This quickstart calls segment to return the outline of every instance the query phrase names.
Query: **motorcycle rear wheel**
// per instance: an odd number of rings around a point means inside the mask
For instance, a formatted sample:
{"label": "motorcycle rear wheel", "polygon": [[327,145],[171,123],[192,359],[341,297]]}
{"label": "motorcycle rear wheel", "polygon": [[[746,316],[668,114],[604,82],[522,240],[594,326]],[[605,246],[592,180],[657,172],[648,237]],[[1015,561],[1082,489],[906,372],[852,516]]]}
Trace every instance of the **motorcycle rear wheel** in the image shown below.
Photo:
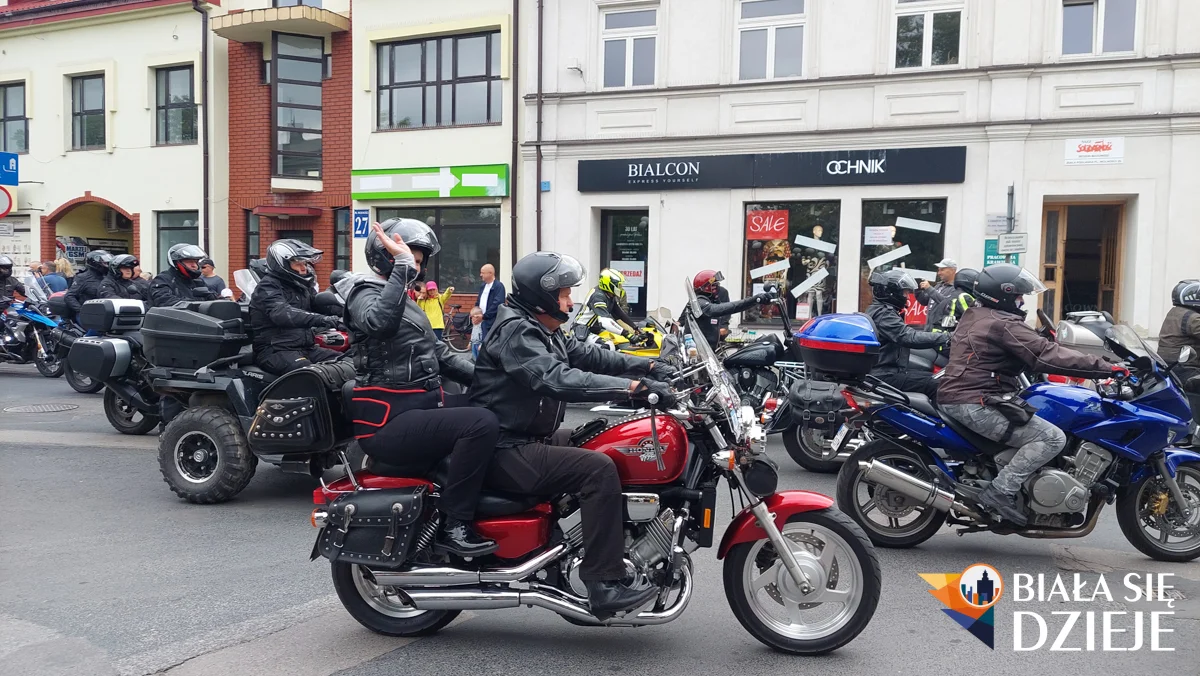
{"label": "motorcycle rear wheel", "polygon": [[64,374],[67,381],[71,388],[80,393],[87,394],[93,394],[101,391],[105,387],[103,382],[83,375],[72,369],[69,363],[64,361]]}
{"label": "motorcycle rear wheel", "polygon": [[161,474],[172,491],[182,499],[195,504],[215,504],[228,501],[245,489],[254,475],[257,459],[250,451],[237,418],[230,412],[215,405],[186,409],[168,423],[159,437],[159,461]]}
{"label": "motorcycle rear wheel", "polygon": [[790,457],[799,465],[810,472],[819,473],[835,473],[839,471],[843,461],[836,459],[826,459],[822,456],[829,448],[826,444],[831,443],[831,438],[825,436],[821,431],[802,424],[794,424],[783,432],[784,445]]}
{"label": "motorcycle rear wheel", "polygon": [[379,634],[398,637],[413,637],[430,635],[444,628],[460,614],[460,610],[419,610],[406,603],[400,595],[376,584],[368,571],[359,565],[342,562],[335,562],[330,565],[335,590],[344,607],[353,618],[365,627]]}
{"label": "motorcycle rear wheel", "polygon": [[144,414],[120,397],[112,389],[106,389],[104,396],[103,405],[106,416],[111,425],[120,433],[132,435],[143,435],[155,429],[161,423],[160,416]]}
{"label": "motorcycle rear wheel", "polygon": [[[909,505],[907,499],[880,485],[862,482],[858,462],[876,460],[910,473],[926,481],[934,480],[924,460],[914,453],[877,439],[864,445],[846,460],[838,475],[836,497],[838,508],[857,523],[876,546],[891,548],[907,548],[915,546],[934,536],[946,521],[946,514],[927,506],[922,508]],[[887,519],[887,526],[871,518],[872,511]],[[862,502],[859,490],[865,484],[868,501]],[[910,515],[917,511],[917,518],[902,524],[901,519]]]}
{"label": "motorcycle rear wheel", "polygon": [[[1116,507],[1118,523],[1127,540],[1137,549],[1151,558],[1162,561],[1185,562],[1200,557],[1200,463],[1190,462],[1177,466],[1175,479],[1189,504],[1190,517],[1185,520],[1172,496],[1156,473],[1152,472],[1136,483],[1126,487],[1118,496]],[[1188,537],[1176,534],[1171,531],[1196,533]],[[1171,537],[1183,537],[1183,542],[1170,543]],[[1157,531],[1157,537],[1149,535],[1148,529]],[[1161,511],[1154,508],[1161,505]]]}
{"label": "motorcycle rear wheel", "polygon": [[[726,556],[723,570],[724,586],[730,607],[743,627],[760,642],[778,651],[801,655],[822,655],[838,649],[858,636],[871,620],[878,604],[882,586],[881,569],[877,556],[864,532],[848,517],[834,508],[795,514],[783,527],[783,537],[793,543],[793,553],[817,589],[806,595],[801,594],[769,541],[763,540],[735,545]],[[840,606],[832,615],[818,623],[811,623],[801,614],[811,611],[824,616],[821,606]],[[777,612],[786,615],[786,620],[776,617]]]}

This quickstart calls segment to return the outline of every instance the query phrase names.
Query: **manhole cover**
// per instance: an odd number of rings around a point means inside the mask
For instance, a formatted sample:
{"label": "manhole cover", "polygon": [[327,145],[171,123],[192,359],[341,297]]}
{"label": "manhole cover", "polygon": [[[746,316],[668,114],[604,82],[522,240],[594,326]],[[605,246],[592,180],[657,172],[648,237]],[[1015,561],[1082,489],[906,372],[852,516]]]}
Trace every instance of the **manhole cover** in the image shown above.
{"label": "manhole cover", "polygon": [[70,404],[36,404],[31,405],[7,407],[3,409],[5,412],[16,413],[48,413],[70,411],[78,408],[78,405]]}

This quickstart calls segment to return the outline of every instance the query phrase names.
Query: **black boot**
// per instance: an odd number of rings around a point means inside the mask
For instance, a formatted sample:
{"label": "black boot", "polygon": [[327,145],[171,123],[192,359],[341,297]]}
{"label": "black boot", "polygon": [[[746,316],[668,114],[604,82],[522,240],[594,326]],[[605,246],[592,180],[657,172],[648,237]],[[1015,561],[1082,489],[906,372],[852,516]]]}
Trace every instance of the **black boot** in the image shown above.
{"label": "black boot", "polygon": [[1016,505],[1015,497],[1004,494],[990,485],[979,494],[976,500],[980,505],[999,515],[1003,519],[1022,527],[1027,524],[1027,517]]}
{"label": "black boot", "polygon": [[493,540],[484,538],[477,533],[469,522],[447,517],[438,534],[434,548],[465,557],[477,557],[494,553],[498,548],[498,544]]}
{"label": "black boot", "polygon": [[588,592],[589,605],[593,614],[602,620],[615,613],[632,610],[643,605],[652,599],[658,594],[658,590],[654,588],[639,590],[632,589],[618,581],[608,581],[586,580],[585,584]]}

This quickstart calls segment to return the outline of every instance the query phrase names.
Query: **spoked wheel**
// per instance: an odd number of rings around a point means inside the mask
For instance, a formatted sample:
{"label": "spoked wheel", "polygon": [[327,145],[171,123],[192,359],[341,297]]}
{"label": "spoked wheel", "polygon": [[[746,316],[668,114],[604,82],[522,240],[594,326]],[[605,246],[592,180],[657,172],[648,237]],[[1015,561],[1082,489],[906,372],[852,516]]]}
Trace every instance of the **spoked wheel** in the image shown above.
{"label": "spoked wheel", "polygon": [[828,653],[853,640],[866,626],[874,614],[881,591],[881,569],[875,552],[863,531],[847,517],[836,510],[828,509],[794,515],[782,530],[796,560],[814,588],[808,594],[802,593],[769,539],[740,544],[731,549],[724,563],[724,585],[728,602],[742,626],[764,644],[784,652],[809,655]]}
{"label": "spoked wheel", "polygon": [[1128,487],[1118,496],[1117,509],[1118,522],[1126,538],[1140,551],[1157,560],[1177,562],[1189,561],[1200,556],[1200,463],[1184,463],[1177,468],[1175,479],[1189,506],[1186,517],[1165,482],[1157,474],[1153,474]]}
{"label": "spoked wheel", "polygon": [[420,610],[412,606],[402,594],[393,588],[378,585],[367,569],[355,564],[339,562],[330,564],[335,589],[344,607],[356,621],[374,632],[390,636],[411,637],[433,634],[446,626],[461,613],[457,610]]}
{"label": "spoked wheel", "polygon": [[257,461],[250,451],[237,420],[229,411],[216,407],[208,406],[186,409],[168,423],[159,438],[159,455],[160,471],[171,490],[180,497],[192,503],[211,504],[227,501],[242,491],[252,479]]}
{"label": "spoked wheel", "polygon": [[110,423],[118,431],[124,434],[137,435],[145,434],[156,428],[162,422],[157,415],[147,415],[120,397],[112,389],[106,389],[104,396],[104,411]]}
{"label": "spoked wheel", "polygon": [[72,369],[69,363],[64,362],[64,374],[69,385],[76,391],[80,393],[89,394],[96,393],[105,388],[103,382],[91,378],[87,376],[83,375]]}
{"label": "spoked wheel", "polygon": [[881,462],[910,475],[932,483],[935,479],[922,458],[914,453],[894,446],[884,441],[873,441],[864,445],[847,459],[839,472],[837,488],[837,506],[860,525],[875,545],[892,548],[908,548],[921,543],[936,534],[946,520],[946,514],[932,507],[921,504],[889,488],[863,480],[859,462],[873,460]]}
{"label": "spoked wheel", "polygon": [[464,353],[470,351],[470,334],[457,331],[451,331],[448,327],[444,332],[443,340],[453,352]]}
{"label": "spoked wheel", "polygon": [[790,457],[799,465],[809,471],[817,473],[836,473],[843,463],[832,454],[832,437],[823,430],[800,424],[794,424],[783,432],[784,445]]}

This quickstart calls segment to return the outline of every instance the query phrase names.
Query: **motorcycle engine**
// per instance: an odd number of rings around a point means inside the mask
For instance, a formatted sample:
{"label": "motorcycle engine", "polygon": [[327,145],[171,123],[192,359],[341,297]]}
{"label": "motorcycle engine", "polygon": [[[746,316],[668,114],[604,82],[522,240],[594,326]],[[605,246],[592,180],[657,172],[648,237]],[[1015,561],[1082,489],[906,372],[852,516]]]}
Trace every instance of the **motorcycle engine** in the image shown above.
{"label": "motorcycle engine", "polygon": [[1068,469],[1043,468],[1026,482],[1026,492],[1029,497],[1029,506],[1034,512],[1042,514],[1083,513],[1087,508],[1091,488],[1114,459],[1111,453],[1090,442],[1082,442],[1074,455],[1063,459]]}
{"label": "motorcycle engine", "polygon": [[[650,586],[650,570],[669,556],[673,545],[672,538],[677,518],[672,509],[666,508],[654,518],[642,524],[641,532],[626,549],[625,565],[626,569],[624,584],[636,589]],[[562,565],[562,572],[572,592],[579,596],[587,597],[587,589],[579,574],[583,556],[575,555],[565,560]],[[577,547],[582,543],[582,532],[578,522],[581,511],[577,510],[559,521],[567,540]]]}
{"label": "motorcycle engine", "polygon": [[775,391],[778,385],[778,377],[771,369],[742,367],[732,370],[737,387],[742,394],[742,401],[744,405],[749,405],[757,409],[767,395]]}

